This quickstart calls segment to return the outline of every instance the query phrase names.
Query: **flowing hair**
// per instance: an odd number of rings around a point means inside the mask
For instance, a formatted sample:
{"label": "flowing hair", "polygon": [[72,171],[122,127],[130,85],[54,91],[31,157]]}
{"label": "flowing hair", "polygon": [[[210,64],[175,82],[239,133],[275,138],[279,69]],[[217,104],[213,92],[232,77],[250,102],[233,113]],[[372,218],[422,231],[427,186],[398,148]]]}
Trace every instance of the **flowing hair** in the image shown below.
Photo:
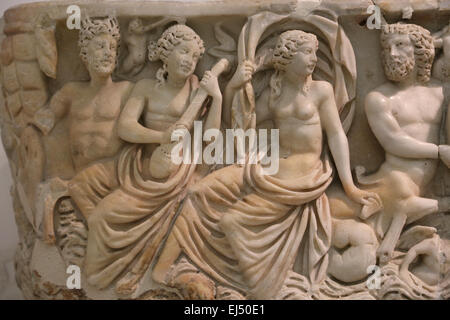
{"label": "flowing hair", "polygon": [[[271,92],[270,97],[271,101],[275,100],[281,95],[282,85],[282,78],[288,66],[303,44],[310,42],[314,42],[316,51],[318,48],[318,41],[316,35],[299,30],[291,30],[282,33],[278,38],[277,43],[273,52],[273,56],[272,60],[275,71],[270,80],[270,84]],[[307,86],[302,90],[307,91]]]}
{"label": "flowing hair", "polygon": [[163,33],[157,42],[150,42],[148,46],[148,57],[150,61],[155,61],[160,60],[163,62],[163,66],[159,68],[156,74],[156,79],[161,86],[166,81],[167,73],[167,60],[175,47],[184,41],[188,41],[195,40],[198,46],[200,55],[199,58],[203,56],[205,49],[203,41],[195,31],[185,25],[178,24],[170,27]]}

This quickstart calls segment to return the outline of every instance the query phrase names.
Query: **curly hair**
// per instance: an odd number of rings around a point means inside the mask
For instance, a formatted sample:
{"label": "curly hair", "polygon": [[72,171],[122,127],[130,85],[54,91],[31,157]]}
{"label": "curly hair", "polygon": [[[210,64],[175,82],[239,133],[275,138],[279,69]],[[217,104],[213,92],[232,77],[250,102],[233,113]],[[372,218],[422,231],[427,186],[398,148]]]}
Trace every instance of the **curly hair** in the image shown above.
{"label": "curly hair", "polygon": [[281,93],[281,82],[283,74],[293,58],[298,52],[302,45],[308,42],[314,42],[316,51],[318,48],[318,42],[317,37],[313,34],[298,30],[290,30],[282,33],[279,37],[273,52],[272,62],[275,69],[276,70],[270,81],[271,92],[271,96],[278,97]]}
{"label": "curly hair", "polygon": [[116,40],[117,44],[117,51],[120,43],[120,31],[118,22],[116,18],[111,16],[106,18],[95,18],[91,19],[88,17],[83,20],[81,28],[79,34],[79,39],[78,44],[80,48],[80,56],[85,64],[88,60],[87,53],[87,49],[89,42],[97,36],[101,34],[109,34]]}
{"label": "curly hair", "polygon": [[163,63],[163,67],[158,70],[156,76],[159,83],[164,83],[167,74],[166,67],[168,58],[175,47],[184,41],[188,41],[195,40],[199,49],[200,58],[204,55],[205,49],[203,41],[196,32],[186,25],[178,24],[170,27],[163,33],[157,42],[150,42],[148,46],[148,57],[150,61],[154,61],[161,60]]}
{"label": "curly hair", "polygon": [[412,24],[407,24],[397,23],[395,24],[388,24],[383,26],[380,38],[383,51],[382,57],[383,65],[385,62],[385,56],[387,48],[387,41],[390,36],[394,34],[400,34],[409,36],[414,45],[414,51],[415,61],[417,65],[417,81],[424,83],[430,81],[432,65],[434,59],[435,51],[433,39],[429,31],[420,26]]}

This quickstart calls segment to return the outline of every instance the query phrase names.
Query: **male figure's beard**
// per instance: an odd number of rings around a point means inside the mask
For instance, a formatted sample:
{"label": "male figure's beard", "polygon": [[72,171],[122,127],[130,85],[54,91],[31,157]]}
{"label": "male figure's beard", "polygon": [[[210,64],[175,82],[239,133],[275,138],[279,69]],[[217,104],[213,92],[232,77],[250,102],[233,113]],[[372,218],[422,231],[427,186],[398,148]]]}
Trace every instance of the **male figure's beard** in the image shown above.
{"label": "male figure's beard", "polygon": [[406,56],[402,56],[392,57],[389,53],[385,53],[383,57],[384,67],[385,74],[388,79],[392,81],[401,81],[405,79],[410,75],[414,68],[415,64],[415,59]]}

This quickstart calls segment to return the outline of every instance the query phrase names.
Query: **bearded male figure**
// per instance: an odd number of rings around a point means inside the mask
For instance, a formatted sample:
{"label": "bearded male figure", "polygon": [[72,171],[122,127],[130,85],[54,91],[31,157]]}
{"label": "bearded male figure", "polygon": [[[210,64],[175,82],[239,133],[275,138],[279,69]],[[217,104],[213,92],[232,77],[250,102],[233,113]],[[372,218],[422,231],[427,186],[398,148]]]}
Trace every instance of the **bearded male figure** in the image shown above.
{"label": "bearded male figure", "polygon": [[[429,214],[449,210],[449,198],[431,198],[425,197],[428,185],[435,175],[439,159],[448,164],[450,153],[449,146],[439,145],[439,135],[442,116],[442,108],[444,99],[442,87],[434,79],[430,81],[431,69],[434,57],[433,39],[428,31],[418,25],[397,23],[384,26],[381,33],[382,59],[385,74],[389,81],[383,84],[368,94],[365,101],[365,109],[370,127],[379,142],[385,151],[385,160],[376,173],[366,176],[359,176],[359,181],[365,189],[378,193],[383,203],[383,210],[368,219],[369,224],[373,226],[381,242],[377,254],[383,264],[390,260],[404,226]],[[337,227],[334,238],[344,237],[343,233]],[[365,220],[369,216],[359,215]]]}
{"label": "bearded male figure", "polygon": [[54,95],[50,103],[50,116],[53,121],[52,126],[61,119],[66,118],[68,122],[69,140],[72,163],[75,169],[75,177],[69,182],[69,194],[87,220],[99,201],[113,190],[118,187],[116,158],[125,142],[118,136],[117,122],[122,109],[133,87],[132,83],[127,81],[119,82],[113,82],[111,77],[116,65],[117,53],[120,37],[118,21],[113,17],[97,19],[83,19],[79,37],[80,56],[90,74],[90,81],[68,83]]}

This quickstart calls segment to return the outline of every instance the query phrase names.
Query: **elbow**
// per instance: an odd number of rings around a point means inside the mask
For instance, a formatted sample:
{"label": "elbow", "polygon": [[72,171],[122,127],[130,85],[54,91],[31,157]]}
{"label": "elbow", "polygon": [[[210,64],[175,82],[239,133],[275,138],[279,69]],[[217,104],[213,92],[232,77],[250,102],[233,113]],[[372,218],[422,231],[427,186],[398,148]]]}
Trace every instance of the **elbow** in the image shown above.
{"label": "elbow", "polygon": [[346,135],[344,131],[342,130],[337,130],[333,132],[332,131],[329,135],[328,133],[328,142],[330,146],[330,148],[333,148],[335,145],[338,149],[342,149],[340,148],[344,147],[348,148],[348,140]]}
{"label": "elbow", "polygon": [[123,120],[118,122],[118,134],[121,139],[127,141],[132,142],[134,141],[129,141],[133,139],[132,138],[129,133],[133,130],[131,128],[135,127],[137,124],[137,122],[132,120]]}

